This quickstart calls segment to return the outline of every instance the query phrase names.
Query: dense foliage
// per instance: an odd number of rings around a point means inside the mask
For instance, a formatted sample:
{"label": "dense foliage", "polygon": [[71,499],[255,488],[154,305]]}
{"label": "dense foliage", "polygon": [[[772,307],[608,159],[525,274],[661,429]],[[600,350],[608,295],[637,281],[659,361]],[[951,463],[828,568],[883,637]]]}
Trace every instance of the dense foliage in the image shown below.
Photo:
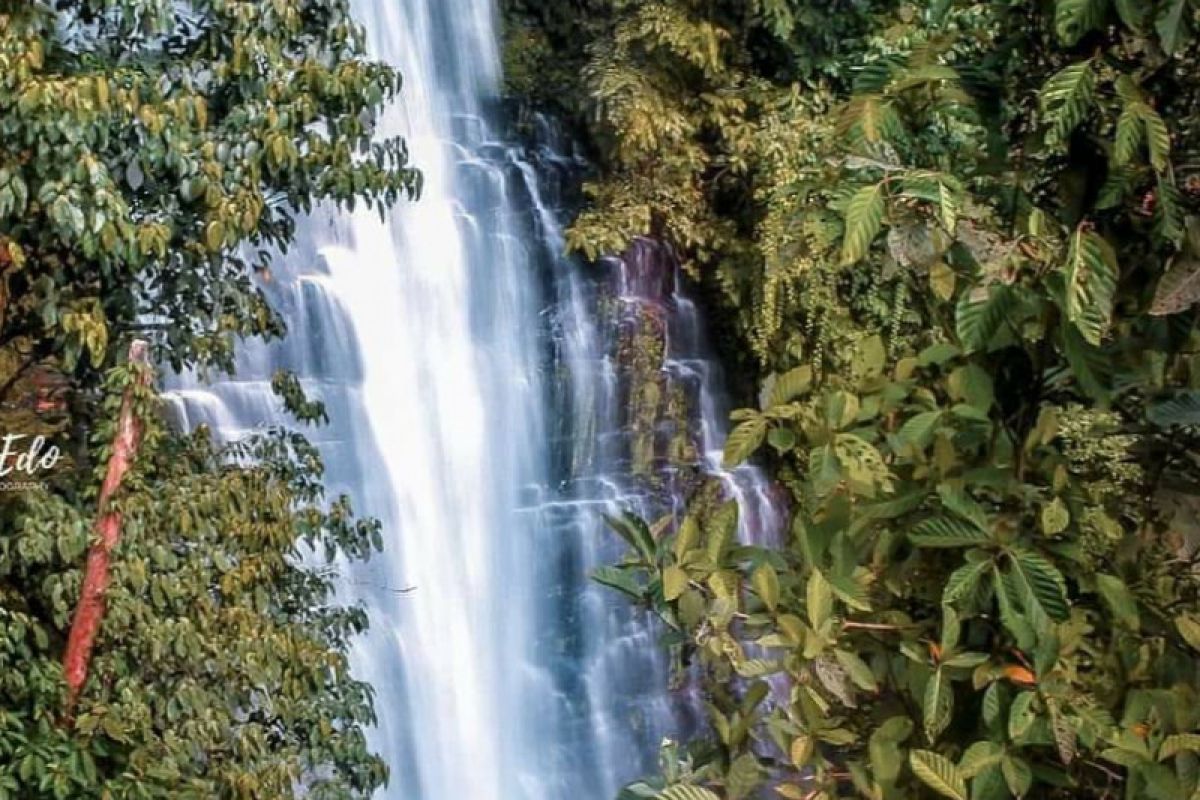
{"label": "dense foliage", "polygon": [[711,729],[685,748],[665,752],[663,775],[627,788],[623,796],[693,800],[775,795],[791,798],[1180,798],[1200,796],[1200,585],[1196,536],[1200,386],[1195,304],[1200,298],[1200,5],[1189,0],[992,2],[593,0],[565,3],[508,2],[513,91],[575,117],[594,148],[600,171],[569,240],[586,255],[621,251],[638,235],[666,239],[738,335],[725,349],[762,377],[757,406],[736,412],[725,454],[730,466],[757,454],[791,492],[793,525],[778,547],[748,547],[733,541],[732,508],[699,501],[677,526],[617,521],[632,554],[604,579],[657,610],[705,693]]}
{"label": "dense foliage", "polygon": [[[151,391],[134,387],[149,430],[134,470],[116,501],[125,521],[90,681],[69,719],[63,713],[62,646],[77,595],[118,404],[135,368],[120,363],[132,337],[150,338],[158,361],[176,368],[230,369],[239,337],[283,335],[283,326],[257,287],[273,254],[287,250],[297,215],[322,201],[384,203],[415,193],[419,183],[400,140],[372,141],[374,115],[400,87],[397,73],[362,56],[362,37],[344,0],[103,0],[0,2],[0,416],[4,434],[47,434],[69,454],[40,490],[0,492],[0,798],[366,797],[386,779],[386,769],[366,749],[362,728],[372,717],[370,692],[346,672],[347,641],[366,624],[360,611],[333,605],[327,557],[364,558],[379,541],[374,523],[354,520],[345,501],[322,498],[319,459],[299,435],[277,430],[225,448],[214,445],[203,430],[183,439],[162,429]],[[281,373],[274,382],[282,402],[303,418],[321,418],[323,409],[304,398],[295,377]]]}

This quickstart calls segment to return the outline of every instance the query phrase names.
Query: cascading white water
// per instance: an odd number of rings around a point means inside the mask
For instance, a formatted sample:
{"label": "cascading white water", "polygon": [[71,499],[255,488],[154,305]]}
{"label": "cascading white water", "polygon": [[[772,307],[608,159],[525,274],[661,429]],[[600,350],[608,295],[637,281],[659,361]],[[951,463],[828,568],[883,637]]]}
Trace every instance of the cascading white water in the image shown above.
{"label": "cascading white water", "polygon": [[[657,369],[689,394],[695,465],[710,470],[724,426],[719,371],[704,358],[696,309],[673,285],[662,295],[644,291],[665,269],[645,245],[596,272],[564,259],[555,177],[577,180],[577,166],[551,141],[529,152],[505,142],[494,114],[499,87],[496,14],[490,0],[354,0],[372,55],[398,66],[406,80],[402,98],[381,118],[379,134],[403,136],[425,178],[422,198],[385,214],[323,211],[301,221],[297,242],[263,288],[288,323],[289,335],[281,345],[246,344],[235,379],[209,385],[182,378],[170,395],[182,425],[208,424],[225,440],[262,424],[288,424],[269,382],[277,367],[296,371],[309,394],[325,402],[332,423],[312,433],[326,460],[329,490],[350,494],[358,511],[382,521],[385,551],[367,564],[343,565],[342,600],[366,605],[373,627],[355,643],[354,668],[375,687],[378,722],[369,743],[392,767],[389,800],[611,800],[621,785],[651,770],[660,738],[677,731],[688,706],[668,695],[666,662],[646,615],[587,580],[591,570],[621,554],[596,512],[627,505],[649,516],[678,510],[685,488],[672,483],[670,463],[651,465],[666,478],[659,489],[633,466],[623,363],[615,346],[628,316],[601,308],[669,307],[670,342]],[[761,475],[745,470],[722,479],[753,520],[770,513]],[[771,527],[747,522],[745,536]]]}

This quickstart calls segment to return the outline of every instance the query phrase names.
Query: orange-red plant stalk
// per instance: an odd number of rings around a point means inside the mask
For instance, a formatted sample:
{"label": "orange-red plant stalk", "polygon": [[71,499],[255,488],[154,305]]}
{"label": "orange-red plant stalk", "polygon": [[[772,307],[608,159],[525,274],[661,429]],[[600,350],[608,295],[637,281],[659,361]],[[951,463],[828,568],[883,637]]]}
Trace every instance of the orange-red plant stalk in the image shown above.
{"label": "orange-red plant stalk", "polygon": [[[120,539],[121,517],[118,512],[106,510],[109,502],[120,486],[136,455],[142,431],[142,423],[133,411],[132,387],[126,389],[120,409],[115,439],[98,500],[99,517],[95,527],[96,537],[89,551],[81,594],[70,632],[64,657],[64,670],[68,688],[67,707],[69,714],[80,694],[86,681],[92,652],[103,620],[111,554]],[[129,354],[130,363],[148,364],[148,349],[146,341],[137,340],[132,343]],[[143,371],[144,380],[148,380],[149,369]]]}

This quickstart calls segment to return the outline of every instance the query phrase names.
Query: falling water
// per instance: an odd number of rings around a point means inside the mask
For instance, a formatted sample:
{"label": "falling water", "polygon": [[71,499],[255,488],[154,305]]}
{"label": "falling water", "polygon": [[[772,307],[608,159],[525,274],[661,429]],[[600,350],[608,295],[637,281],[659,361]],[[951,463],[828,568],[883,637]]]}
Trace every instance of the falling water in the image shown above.
{"label": "falling water", "polygon": [[[566,186],[578,180],[578,160],[540,124],[535,147],[515,146],[499,126],[496,12],[489,0],[354,0],[372,55],[400,68],[406,91],[380,122],[380,135],[403,135],[424,178],[423,197],[386,215],[324,211],[302,220],[297,241],[263,288],[289,325],[289,338],[271,346],[247,342],[234,379],[209,385],[182,377],[170,395],[181,425],[207,424],[228,441],[260,425],[287,423],[269,380],[278,367],[295,371],[310,395],[325,402],[332,423],[312,434],[325,457],[329,489],[351,494],[357,510],[383,522],[385,551],[367,564],[344,565],[342,599],[367,606],[373,629],[355,643],[354,669],[375,687],[378,724],[370,733],[371,745],[391,766],[392,782],[380,796],[397,800],[611,800],[622,784],[652,770],[658,742],[689,724],[687,699],[671,695],[657,629],[645,614],[587,581],[590,570],[621,555],[614,539],[603,531],[598,512],[627,506],[647,516],[678,513],[684,497],[704,475],[715,475],[743,507],[743,537],[766,536],[779,525],[764,478],[751,468],[723,474],[717,449],[725,428],[720,371],[705,354],[697,309],[678,288],[677,267],[667,248],[641,241],[626,256],[590,268],[566,260],[560,226]],[[629,360],[634,339],[652,345],[650,359]]]}

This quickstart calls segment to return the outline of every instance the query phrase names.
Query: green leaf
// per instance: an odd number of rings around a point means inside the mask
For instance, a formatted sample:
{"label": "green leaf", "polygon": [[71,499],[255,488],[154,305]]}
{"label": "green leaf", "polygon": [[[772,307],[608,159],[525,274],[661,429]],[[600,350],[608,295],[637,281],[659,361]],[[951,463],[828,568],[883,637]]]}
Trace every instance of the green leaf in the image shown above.
{"label": "green leaf", "polygon": [[1135,632],[1140,627],[1139,612],[1137,602],[1125,583],[1115,576],[1100,573],[1097,577],[1097,584],[1098,590],[1119,624]]}
{"label": "green leaf", "polygon": [[1184,614],[1175,618],[1175,625],[1180,634],[1189,645],[1195,650],[1200,651],[1200,621],[1194,616],[1190,614]]}
{"label": "green leaf", "polygon": [[768,426],[766,418],[758,415],[741,423],[730,432],[726,440],[724,449],[723,464],[725,468],[733,468],[747,460],[763,443],[766,437]]}
{"label": "green leaf", "polygon": [[806,365],[793,369],[777,377],[771,389],[769,406],[776,406],[788,403],[804,395],[811,388],[813,380],[813,372],[812,365]]}
{"label": "green leaf", "polygon": [[990,542],[988,534],[972,524],[957,517],[945,516],[936,516],[917,523],[908,533],[908,538],[915,546],[929,548],[951,548],[973,546]]}
{"label": "green leaf", "polygon": [[979,286],[964,292],[960,297],[956,310],[956,332],[961,343],[966,351],[970,352],[987,348],[991,341],[1015,306],[1016,296],[1009,287],[1002,285],[994,286]]}
{"label": "green leaf", "polygon": [[806,588],[807,612],[810,624],[815,629],[819,630],[832,615],[833,609],[833,595],[832,590],[822,573],[814,568],[808,580]]}
{"label": "green leaf", "polygon": [[1200,425],[1200,391],[1181,391],[1166,399],[1158,400],[1148,405],[1146,412],[1147,419],[1156,426],[1163,427]]}
{"label": "green leaf", "polygon": [[1132,30],[1139,33],[1143,31],[1147,8],[1144,0],[1115,0],[1115,5],[1122,22]]}
{"label": "green leaf", "polygon": [[1089,59],[1066,67],[1050,78],[1042,89],[1040,96],[1042,110],[1050,126],[1049,141],[1050,145],[1060,145],[1084,120],[1094,105],[1095,85],[1095,71],[1093,61]]}
{"label": "green leaf", "polygon": [[688,575],[680,566],[672,565],[664,569],[662,578],[664,598],[668,601],[673,601],[679,598],[687,588],[689,580]]}
{"label": "green leaf", "polygon": [[1107,402],[1111,393],[1109,386],[1111,382],[1111,362],[1100,348],[1088,343],[1076,327],[1064,319],[1061,326],[1064,353],[1073,375],[1081,390],[1092,399],[1102,403]]}
{"label": "green leaf", "polygon": [[1037,719],[1037,713],[1032,706],[1037,696],[1035,692],[1025,691],[1017,694],[1010,708],[1008,723],[1008,732],[1011,739],[1018,740],[1030,731]]}
{"label": "green leaf", "polygon": [[1165,760],[1183,752],[1200,753],[1200,734],[1188,733],[1168,735],[1160,745],[1157,757],[1159,761]]}
{"label": "green leaf", "polygon": [[1068,45],[1074,45],[1087,33],[1103,25],[1108,0],[1058,0],[1055,11],[1055,30],[1061,40]]}
{"label": "green leaf", "polygon": [[865,691],[877,692],[879,688],[873,671],[857,654],[839,649],[834,651],[834,655],[856,686]]}
{"label": "green leaf", "polygon": [[864,258],[882,227],[886,204],[884,182],[860,188],[847,203],[845,214],[845,235],[843,246],[842,261],[846,264],[853,264]]}
{"label": "green leaf", "polygon": [[1066,311],[1068,319],[1075,325],[1088,343],[1097,346],[1101,344],[1110,324],[1117,285],[1118,269],[1115,253],[1107,241],[1095,233],[1080,227],[1072,237],[1066,268]]}
{"label": "green leaf", "polygon": [[653,535],[642,519],[636,515],[628,512],[615,516],[604,514],[603,517],[611,529],[622,537],[641,557],[646,563],[654,563],[656,559],[656,545]]}
{"label": "green leaf", "polygon": [[968,800],[966,782],[960,771],[950,760],[935,752],[922,750],[911,750],[909,756],[910,765],[915,775],[926,785],[939,794],[952,800]]}
{"label": "green leaf", "polygon": [[940,667],[930,677],[926,684],[922,708],[925,735],[930,742],[934,742],[950,723],[953,713],[953,690],[951,684]]}
{"label": "green leaf", "polygon": [[1058,535],[1067,529],[1070,521],[1070,513],[1064,501],[1056,496],[1052,501],[1043,507],[1040,516],[1042,531],[1049,536]]}
{"label": "green leaf", "polygon": [[1155,28],[1158,34],[1162,48],[1169,56],[1177,53],[1190,36],[1187,14],[1188,10],[1189,0],[1166,0],[1160,7],[1155,22]]}
{"label": "green leaf", "polygon": [[701,530],[694,516],[687,514],[681,523],[674,542],[673,550],[677,561],[682,561],[689,551],[699,546],[701,535]]}
{"label": "green leaf", "polygon": [[700,787],[684,784],[677,784],[662,791],[658,796],[659,800],[721,800],[721,798],[710,790]]}
{"label": "green leaf", "polygon": [[1027,607],[1033,602],[1040,607],[1048,617],[1056,621],[1065,621],[1069,615],[1069,609],[1066,597],[1065,581],[1061,573],[1043,556],[1033,551],[1014,547],[1010,552],[1014,576],[1024,595],[1023,600]]}
{"label": "green leaf", "polygon": [[778,575],[775,570],[770,564],[763,563],[752,573],[751,582],[756,592],[771,611],[775,610],[779,603],[780,597],[780,587]]}
{"label": "green leaf", "polygon": [[1126,106],[1118,119],[1113,154],[1114,163],[1118,166],[1123,166],[1133,161],[1145,137],[1146,128],[1134,105],[1130,104]]}
{"label": "green leaf", "polygon": [[915,451],[922,452],[931,444],[938,425],[941,420],[943,411],[939,410],[918,413],[907,420],[897,433],[897,439],[901,444],[910,446]]}
{"label": "green leaf", "polygon": [[976,590],[983,575],[989,570],[993,562],[987,559],[982,559],[976,562],[968,563],[954,571],[948,579],[944,588],[942,599],[943,604],[952,604],[972,596]]}
{"label": "green leaf", "polygon": [[750,796],[762,781],[763,771],[754,755],[748,753],[744,753],[735,759],[726,776],[725,783],[728,800],[741,800]]}
{"label": "green leaf", "polygon": [[798,440],[796,434],[791,428],[785,427],[774,427],[770,431],[767,437],[767,441],[773,449],[780,453],[784,453],[792,451],[796,447]]}
{"label": "green leaf", "polygon": [[1033,781],[1033,771],[1026,760],[1013,756],[1006,756],[1002,762],[1002,773],[1011,792],[1017,797],[1025,797]]}
{"label": "green leaf", "polygon": [[971,779],[986,769],[990,767],[999,765],[1004,756],[1004,747],[1000,743],[985,739],[974,743],[967,748],[960,760],[959,769],[965,779]]}
{"label": "green leaf", "polygon": [[592,579],[600,584],[618,591],[636,600],[641,600],[643,596],[643,590],[634,577],[627,571],[608,566],[603,566],[595,569],[592,574]]}
{"label": "green leaf", "polygon": [[1145,127],[1151,163],[1155,170],[1161,173],[1168,169],[1171,149],[1171,135],[1166,123],[1156,110],[1147,104],[1138,104],[1137,112]]}

